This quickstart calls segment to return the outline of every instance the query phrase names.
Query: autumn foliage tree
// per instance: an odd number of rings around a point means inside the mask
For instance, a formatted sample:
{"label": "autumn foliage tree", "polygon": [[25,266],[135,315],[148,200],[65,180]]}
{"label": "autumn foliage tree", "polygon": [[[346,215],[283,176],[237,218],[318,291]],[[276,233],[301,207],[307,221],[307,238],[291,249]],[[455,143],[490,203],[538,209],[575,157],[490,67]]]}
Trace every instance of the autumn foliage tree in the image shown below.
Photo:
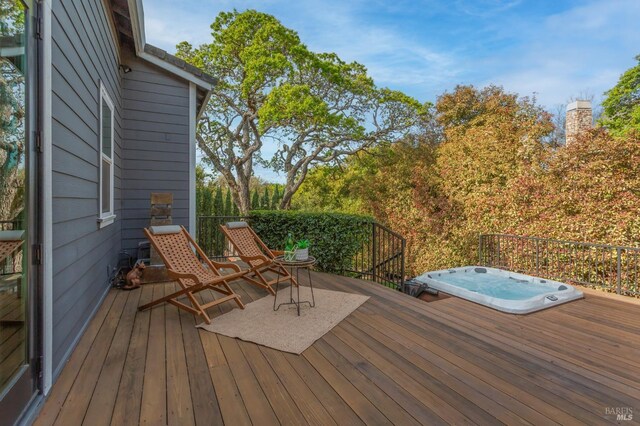
{"label": "autumn foliage tree", "polygon": [[596,242],[640,247],[640,145],[640,133],[633,132],[624,137],[613,137],[601,127],[583,135],[570,145],[559,149],[551,155],[545,168],[538,173],[519,176],[511,181],[505,190],[490,199],[488,204],[501,207],[488,209],[484,214],[495,217],[495,222],[501,222],[503,232],[571,240]]}

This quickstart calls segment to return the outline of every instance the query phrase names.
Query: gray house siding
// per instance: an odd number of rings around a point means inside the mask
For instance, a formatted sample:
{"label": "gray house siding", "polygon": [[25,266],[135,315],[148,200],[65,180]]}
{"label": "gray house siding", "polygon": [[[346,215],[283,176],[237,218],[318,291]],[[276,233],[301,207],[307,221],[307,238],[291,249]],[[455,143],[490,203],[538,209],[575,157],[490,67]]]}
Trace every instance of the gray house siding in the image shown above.
{"label": "gray house siding", "polygon": [[99,117],[100,85],[101,81],[114,104],[114,213],[121,219],[122,171],[122,82],[116,48],[103,5],[101,0],[54,0],[52,7],[52,101],[53,227],[53,370],[55,378],[90,317],[99,304],[108,287],[108,267],[116,264],[121,246],[121,220],[117,221],[99,230],[97,221],[99,210]]}
{"label": "gray house siding", "polygon": [[144,239],[142,229],[149,225],[150,197],[151,192],[172,192],[174,197],[173,212],[173,223],[188,226],[189,218],[189,88],[188,82],[134,56],[128,55],[122,60],[133,70],[123,76],[123,129],[124,141],[122,173],[124,183],[122,206],[122,249],[135,256],[139,241]]}

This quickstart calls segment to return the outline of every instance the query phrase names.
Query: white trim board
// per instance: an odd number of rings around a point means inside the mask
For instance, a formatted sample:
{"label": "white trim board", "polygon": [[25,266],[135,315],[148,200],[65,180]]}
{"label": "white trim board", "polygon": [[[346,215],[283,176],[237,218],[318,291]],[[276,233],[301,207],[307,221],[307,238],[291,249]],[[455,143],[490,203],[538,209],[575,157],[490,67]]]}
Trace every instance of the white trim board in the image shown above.
{"label": "white trim board", "polygon": [[142,4],[142,0],[128,0],[129,11],[135,48],[137,56],[190,82],[194,83],[208,92],[213,88],[211,84],[184,70],[144,51],[144,48],[146,44],[144,24],[144,12]]}
{"label": "white trim board", "polygon": [[[116,219],[114,203],[115,199],[114,193],[115,187],[114,161],[115,163],[114,152],[115,139],[114,130],[114,114],[115,110],[114,105],[102,81],[100,81],[99,90],[99,97],[100,101],[99,108],[99,175],[98,179],[99,183],[99,198],[98,223],[100,229],[113,223]],[[109,131],[110,135],[110,152],[108,156],[104,152],[104,112],[103,107],[104,103],[110,109],[109,123],[110,127]],[[104,201],[105,203],[103,175],[105,160],[109,165],[109,210],[104,213]]]}
{"label": "white trim board", "polygon": [[120,65],[122,62],[122,55],[119,37],[118,34],[115,23],[113,19],[113,15],[110,10],[112,8],[109,4],[109,0],[102,0],[102,4],[104,11],[111,33],[112,38],[116,51],[118,62]]}
{"label": "white trim board", "polygon": [[51,0],[43,0],[42,5],[42,24],[43,38],[42,42],[43,54],[41,74],[42,78],[41,111],[42,139],[41,172],[42,192],[41,196],[42,234],[42,295],[42,335],[43,343],[42,354],[43,391],[44,395],[48,394],[52,386],[53,332],[53,270],[52,263],[53,259],[52,218],[52,9]]}
{"label": "white trim board", "polygon": [[189,231],[195,238],[196,228],[196,123],[197,119],[196,114],[196,99],[197,93],[196,86],[192,81],[189,84],[189,166]]}

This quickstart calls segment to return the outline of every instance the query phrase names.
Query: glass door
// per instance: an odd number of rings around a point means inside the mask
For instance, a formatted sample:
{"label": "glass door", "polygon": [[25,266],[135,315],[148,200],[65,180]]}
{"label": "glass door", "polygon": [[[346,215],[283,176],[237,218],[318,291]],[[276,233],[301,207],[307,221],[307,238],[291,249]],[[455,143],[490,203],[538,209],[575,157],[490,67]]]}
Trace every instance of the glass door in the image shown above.
{"label": "glass door", "polygon": [[31,233],[33,222],[30,218],[33,202],[35,168],[30,136],[33,132],[35,106],[33,101],[34,85],[33,71],[35,39],[29,36],[32,26],[33,18],[30,3],[19,0],[2,0],[0,4],[0,424],[12,424],[17,420],[33,396],[35,389],[33,362],[35,351],[33,327],[33,282],[29,250],[33,241]]}

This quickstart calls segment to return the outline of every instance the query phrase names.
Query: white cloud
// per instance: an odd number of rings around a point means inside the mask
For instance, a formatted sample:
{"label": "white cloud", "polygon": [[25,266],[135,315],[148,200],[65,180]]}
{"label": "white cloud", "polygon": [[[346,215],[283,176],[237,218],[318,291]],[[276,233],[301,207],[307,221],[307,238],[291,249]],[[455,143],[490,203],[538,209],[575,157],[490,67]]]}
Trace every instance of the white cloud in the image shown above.
{"label": "white cloud", "polygon": [[451,53],[421,44],[418,40],[408,38],[400,29],[369,22],[361,16],[371,5],[361,0],[346,2],[335,0],[322,1],[304,0],[288,3],[284,8],[282,2],[253,0],[240,2],[228,0],[214,2],[201,0],[188,3],[190,7],[177,8],[175,3],[164,0],[145,1],[145,23],[148,41],[172,52],[178,41],[186,40],[196,45],[210,40],[210,25],[219,11],[224,10],[253,8],[273,14],[287,26],[296,30],[305,44],[314,51],[335,52],[345,61],[357,61],[365,65],[376,82],[381,85],[409,92],[423,101],[446,82],[458,74],[457,61]]}
{"label": "white cloud", "polygon": [[509,90],[525,95],[536,93],[540,103],[546,106],[565,103],[570,97],[585,93],[593,94],[597,99],[601,99],[603,92],[615,85],[619,77],[625,70],[634,65],[634,56],[640,49],[640,33],[638,25],[640,21],[640,1],[609,1],[593,2],[550,16],[538,25],[517,29],[523,32],[523,42],[512,51],[512,56],[500,59],[503,69],[487,77],[481,82],[485,84],[493,83],[500,84]]}
{"label": "white cloud", "polygon": [[[538,6],[516,0],[479,0],[475,2],[440,0],[252,0],[144,0],[147,41],[171,52],[182,39],[196,45],[210,41],[210,25],[220,11],[255,9],[275,15],[285,26],[297,30],[302,41],[314,51],[335,52],[345,61],[357,61],[366,66],[377,84],[404,91],[422,101],[435,101],[437,96],[459,84],[497,84],[522,95],[536,94],[538,102],[550,109],[574,96],[587,93],[601,100],[603,92],[613,86],[622,72],[635,64],[634,56],[640,53],[640,0],[592,0],[576,2],[559,2],[553,9],[562,11],[549,16],[550,5]],[[271,172],[260,170],[261,176],[277,179]],[[271,152],[276,148],[270,145],[267,150]]]}

